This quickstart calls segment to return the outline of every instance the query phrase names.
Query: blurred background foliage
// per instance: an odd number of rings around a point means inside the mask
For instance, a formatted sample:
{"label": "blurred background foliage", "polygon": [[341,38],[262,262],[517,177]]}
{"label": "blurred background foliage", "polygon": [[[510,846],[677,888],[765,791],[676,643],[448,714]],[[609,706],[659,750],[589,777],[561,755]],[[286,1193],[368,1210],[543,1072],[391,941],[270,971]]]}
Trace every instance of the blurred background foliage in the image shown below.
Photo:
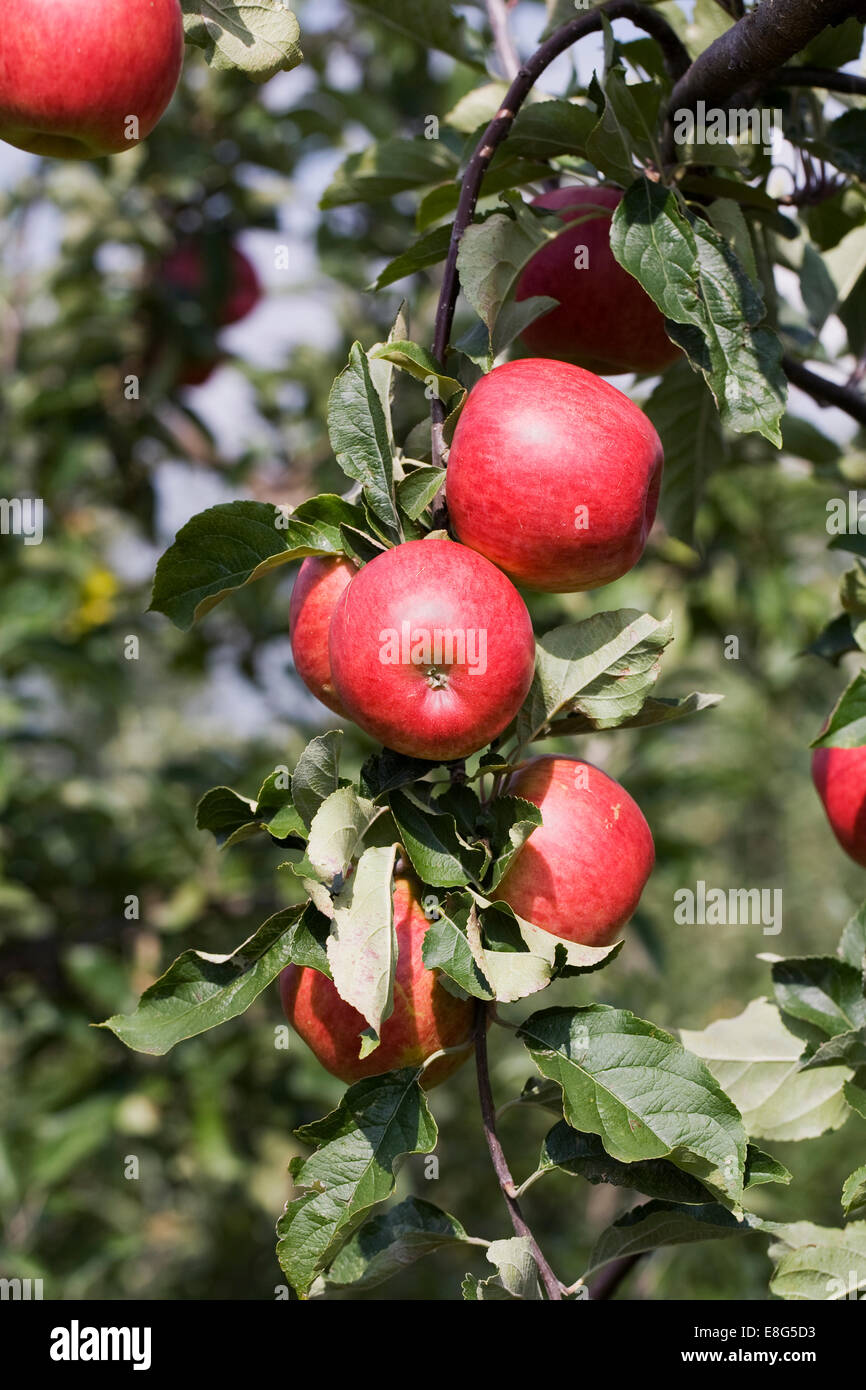
{"label": "blurred background foliage", "polygon": [[[274,1045],[282,1018],[275,987],[241,1018],[156,1060],[135,1054],[91,1024],[124,1009],[182,948],[229,951],[292,895],[278,846],[250,839],[224,855],[193,825],[196,800],[222,782],[252,796],[275,764],[292,765],[308,737],[334,723],[294,677],[287,633],[291,574],[282,573],[235,595],[186,636],[146,610],[154,562],[183,521],[209,504],[243,495],[288,503],[343,484],[328,450],[326,396],[355,336],[368,346],[385,336],[406,291],[414,337],[429,342],[438,274],[424,273],[374,296],[366,287],[413,236],[415,200],[404,195],[319,212],[318,201],[344,156],[376,139],[421,134],[427,114],[445,115],[479,75],[330,1],[298,5],[306,63],[258,89],[238,74],[210,72],[191,48],[176,101],[145,147],[98,165],[41,162],[0,147],[3,232],[0,277],[0,494],[45,499],[44,542],[0,536],[0,801],[0,1115],[0,1273],[44,1278],[46,1298],[269,1298],[280,1281],[272,1226],[286,1196],[294,1127],[325,1113],[342,1091],[295,1039],[287,1052]],[[691,723],[564,742],[622,779],[644,809],[656,836],[658,863],[622,957],[602,975],[557,985],[549,1002],[601,999],[669,1027],[701,1028],[769,988],[760,953],[832,953],[842,925],[864,896],[864,875],[837,850],[810,784],[807,746],[845,682],[845,672],[804,653],[833,614],[844,558],[826,552],[825,503],[865,477],[863,443],[847,419],[794,393],[781,456],[755,437],[730,439],[725,457],[693,459],[710,472],[693,552],[658,530],[640,567],[603,593],[531,599],[537,629],[602,608],[632,606],[675,618],[676,643],[665,658],[660,694],[720,690],[725,703]],[[422,1157],[406,1162],[398,1191],[429,1196],[486,1238],[506,1234],[506,1221],[479,1130],[471,1067],[431,1097],[441,1128],[438,1180],[427,1180]],[[761,1239],[658,1252],[631,1277],[629,1295],[656,1298],[765,1298],[769,1266]],[[264,295],[249,319],[218,334],[190,296],[168,292],[159,265],[175,244],[193,239],[224,253],[236,241],[257,264]],[[761,1214],[838,1225],[840,1183],[866,1152],[866,1131],[856,1123],[810,1144],[771,1146],[796,1175],[790,1189],[760,1188]],[[574,1279],[595,1237],[633,1197],[555,1174],[533,1188],[525,1206],[553,1267]],[[711,886],[783,887],[784,932],[765,939],[759,927],[674,926],[673,892],[702,878]],[[452,1297],[465,1253],[428,1259],[370,1298]],[[518,1180],[532,1169],[548,1121],[530,1108],[507,1111],[500,1130]],[[838,195],[807,214],[822,251],[864,220],[862,198]],[[524,1052],[503,1029],[491,1044],[497,1102],[515,1098],[529,1072]],[[201,389],[180,383],[190,358],[223,356]],[[399,397],[404,430],[422,417],[425,401],[411,383]],[[828,330],[840,353],[863,351],[853,311],[848,342],[838,318]],[[796,316],[797,276],[789,268],[778,278],[782,307]],[[351,773],[370,747],[348,727],[346,757]],[[524,4],[526,34],[541,32],[543,6]]]}

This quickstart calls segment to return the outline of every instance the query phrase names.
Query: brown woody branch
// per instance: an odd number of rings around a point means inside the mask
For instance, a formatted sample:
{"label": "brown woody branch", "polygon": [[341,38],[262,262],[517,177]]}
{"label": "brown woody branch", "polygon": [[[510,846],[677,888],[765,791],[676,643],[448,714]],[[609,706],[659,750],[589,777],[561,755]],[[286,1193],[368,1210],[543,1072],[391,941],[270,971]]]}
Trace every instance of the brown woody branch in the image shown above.
{"label": "brown woody branch", "polygon": [[496,1121],[487,1056],[487,1005],[479,999],[476,1004],[475,1047],[478,1088],[483,1127],[493,1167],[516,1235],[528,1239],[543,1284],[548,1297],[552,1301],[562,1301],[563,1288],[541,1251],[524,1217],[516,1196],[516,1187],[496,1130]]}

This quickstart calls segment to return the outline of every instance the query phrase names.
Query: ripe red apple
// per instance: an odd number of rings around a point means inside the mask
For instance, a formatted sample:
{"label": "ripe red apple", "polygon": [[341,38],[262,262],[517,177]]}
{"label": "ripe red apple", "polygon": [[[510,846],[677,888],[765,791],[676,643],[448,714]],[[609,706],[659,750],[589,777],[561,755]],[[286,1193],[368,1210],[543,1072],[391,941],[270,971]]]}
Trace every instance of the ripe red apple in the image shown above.
{"label": "ripe red apple", "polygon": [[608,382],[574,365],[533,357],[500,365],[476,382],[460,415],[449,456],[446,487],[449,514],[458,538],[505,570],[515,582],[540,590],[567,592],[599,587],[627,573],[641,556],[656,512],[663,462],[662,445],[652,424],[639,408]]}
{"label": "ripe red apple", "polygon": [[[254,309],[262,297],[262,287],[256,268],[244,252],[234,245],[216,245],[209,247],[205,239],[183,241],[167,255],[157,268],[156,276],[161,290],[176,301],[186,302],[192,317],[188,325],[191,333],[203,332],[207,342],[220,328],[240,321]],[[207,352],[201,355],[194,353],[183,363],[177,378],[180,385],[197,386],[208,380],[220,360],[218,354]]]}
{"label": "ripe red apple", "polygon": [[341,716],[347,717],[333,686],[329,654],[329,630],[336,605],[344,589],[357,573],[355,566],[346,558],[311,557],[304,560],[297,575],[291,597],[289,627],[296,670],[310,691],[329,708]]}
{"label": "ripe red apple", "polygon": [[402,544],[382,553],[361,569],[339,599],[330,630],[330,658],[334,687],[350,717],[385,746],[418,758],[445,761],[461,758],[489,743],[514,717],[528,692],[534,671],[535,649],[531,621],[524,602],[505,575],[482,556],[447,539],[425,539]]}
{"label": "ripe red apple", "polygon": [[205,240],[189,240],[179,244],[163,259],[158,272],[159,278],[170,290],[199,301],[206,319],[220,327],[235,323],[247,316],[261,299],[262,289],[257,271],[247,255],[235,245],[214,246],[212,255]]}
{"label": "ripe red apple", "polygon": [[[521,336],[526,349],[534,355],[567,361],[602,374],[662,371],[681,355],[680,349],[667,337],[662,313],[637,280],[620,266],[610,249],[610,215],[601,212],[576,225],[567,227],[535,254],[522,271],[515,294],[517,301],[540,295],[558,299],[559,305],[529,325]],[[533,205],[579,218],[594,204],[613,211],[623,196],[618,188],[573,186],[547,192],[533,199]]]}
{"label": "ripe red apple", "polygon": [[564,939],[595,947],[611,945],[634,912],[654,863],[654,846],[650,829],[639,807],[621,785],[594,766],[581,760],[553,755],[535,758],[522,765],[510,778],[505,792],[532,802],[541,810],[543,821],[518,852],[492,896],[509,904],[518,916]]}
{"label": "ripe red apple", "polygon": [[442,1082],[464,1063],[472,1046],[474,1013],[473,1000],[456,998],[444,988],[436,972],[425,968],[422,956],[423,939],[430,925],[419,902],[420,885],[413,879],[397,877],[393,895],[395,928],[398,948],[393,1013],[382,1023],[379,1047],[361,1061],[359,1057],[360,1033],[367,1025],[362,1015],[342,999],[330,979],[310,967],[288,966],[280,975],[281,1000],[287,1018],[327,1070],[349,1084],[370,1075],[420,1064],[439,1049],[466,1046],[466,1051],[437,1059],[423,1075],[425,1089]]}
{"label": "ripe red apple", "polygon": [[183,23],[178,0],[6,0],[0,25],[0,139],[38,155],[66,158],[94,158],[130,149],[153,130],[166,108],[178,83],[183,57]]}
{"label": "ripe red apple", "polygon": [[848,749],[832,747],[822,747],[814,750],[812,761],[812,777],[831,827],[841,847],[859,865],[866,867],[866,747]]}

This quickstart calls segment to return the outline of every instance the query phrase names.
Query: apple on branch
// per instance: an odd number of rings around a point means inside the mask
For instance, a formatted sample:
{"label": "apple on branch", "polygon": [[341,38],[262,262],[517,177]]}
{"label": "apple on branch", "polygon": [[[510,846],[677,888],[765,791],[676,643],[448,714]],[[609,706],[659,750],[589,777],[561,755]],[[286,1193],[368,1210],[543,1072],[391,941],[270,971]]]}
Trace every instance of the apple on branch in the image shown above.
{"label": "apple on branch", "polygon": [[474,1021],[474,1000],[457,998],[443,987],[437,972],[425,967],[422,956],[423,939],[430,925],[420,903],[420,885],[413,877],[397,876],[393,892],[394,922],[398,951],[395,976],[393,1012],[381,1025],[379,1046],[364,1059],[360,1059],[361,1033],[368,1025],[356,1009],[342,999],[332,981],[311,967],[287,966],[280,976],[281,999],[286,1017],[326,1069],[347,1083],[392,1070],[419,1065],[443,1048],[466,1048],[434,1061],[424,1074],[423,1083],[426,1089],[446,1079],[465,1062],[472,1048]]}
{"label": "apple on branch", "polygon": [[620,190],[608,187],[571,186],[548,191],[533,199],[533,206],[554,211],[574,223],[535,253],[522,272],[514,296],[518,300],[544,295],[558,300],[560,305],[532,322],[521,334],[522,345],[534,356],[556,358],[604,375],[628,372],[654,373],[662,371],[683,354],[665,332],[663,315],[639,282],[617,263],[610,246],[610,215],[604,212],[588,215],[593,206],[614,211],[623,196]]}
{"label": "apple on branch", "polygon": [[183,26],[179,0],[6,0],[0,18],[0,139],[29,152],[43,156],[78,159],[95,158],[128,150],[150,134],[168,106],[179,80],[183,57]]}
{"label": "apple on branch", "polygon": [[449,515],[459,540],[501,567],[515,582],[540,591],[566,592],[602,587],[628,572],[641,557],[656,512],[663,465],[662,444],[649,418],[616,387],[582,368],[548,359],[530,358],[502,364],[481,378],[471,390],[458,422],[449,456],[446,486]]}
{"label": "apple on branch", "polygon": [[830,825],[841,848],[859,865],[866,867],[866,747],[847,748],[835,747],[821,747],[814,750],[812,761],[812,776]]}
{"label": "apple on branch", "polygon": [[361,728],[389,748],[420,759],[448,761],[468,756],[502,732],[518,711],[531,685],[536,658],[532,624],[524,602],[507,577],[483,556],[448,539],[430,538],[403,543],[382,553],[360,570],[340,596],[330,628],[329,649],[332,678],[341,705]]}
{"label": "apple on branch", "polygon": [[598,768],[579,759],[549,755],[527,761],[511,776],[503,792],[530,801],[542,811],[542,825],[534,829],[507,869],[492,897],[506,902],[518,916],[559,937],[593,947],[610,946],[634,912],[654,864],[654,846],[650,829],[638,805],[623,787]]}
{"label": "apple on branch", "polygon": [[323,704],[342,717],[347,717],[333,684],[329,652],[329,633],[334,611],[343,591],[357,573],[356,567],[345,557],[310,557],[301,564],[291,595],[289,626],[295,668],[306,686]]}

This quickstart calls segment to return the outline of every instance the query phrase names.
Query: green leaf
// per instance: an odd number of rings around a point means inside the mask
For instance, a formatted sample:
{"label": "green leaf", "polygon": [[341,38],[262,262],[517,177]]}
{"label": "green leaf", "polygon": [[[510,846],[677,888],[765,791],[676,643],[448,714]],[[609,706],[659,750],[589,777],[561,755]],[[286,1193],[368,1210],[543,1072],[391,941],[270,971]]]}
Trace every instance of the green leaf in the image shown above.
{"label": "green leaf", "polygon": [[849,1218],[866,1208],[866,1165],[863,1165],[850,1174],[843,1186],[841,1202],[845,1216]]}
{"label": "green leaf", "polygon": [[289,963],[309,965],[329,975],[324,943],[327,924],[307,903],[277,912],[230,955],[215,955],[194,950],[185,951],[154,984],[145,991],[132,1015],[116,1015],[98,1026],[110,1029],[129,1048],[160,1057],[181,1041],[197,1035],[241,1014]]}
{"label": "green leaf", "polygon": [[[675,698],[648,698],[637,714],[618,723],[617,728],[630,728],[649,727],[675,721],[692,714],[717,706],[724,697],[717,694],[694,692],[687,696]],[[583,714],[573,714],[555,720],[550,727],[550,736],[557,737],[567,734],[591,733],[598,729],[596,723]]]}
{"label": "green leaf", "polygon": [[832,164],[838,169],[862,181],[866,177],[866,112],[861,109],[853,109],[846,112],[831,123],[821,138],[802,142],[803,147],[823,160]]}
{"label": "green leaf", "polygon": [[[486,1258],[498,1270],[498,1281],[507,1294],[514,1298],[524,1300],[540,1300],[542,1296],[538,1279],[538,1269],[532,1250],[532,1243],[529,1237],[513,1237],[492,1242],[486,1250]],[[490,1297],[489,1290],[492,1280],[481,1281],[485,1289],[485,1297]]]}
{"label": "green leaf", "polygon": [[371,375],[368,360],[360,344],[356,342],[352,346],[348,364],[333,384],[328,403],[328,426],[331,443],[339,466],[347,476],[361,482],[369,506],[378,519],[397,534],[400,529],[393,496],[393,464],[386,417]]}
{"label": "green leaf", "polygon": [[393,918],[392,883],[397,846],[367,848],[359,859],[355,871],[333,901],[333,925],[327,945],[327,953],[333,981],[341,998],[354,1007],[366,1020],[372,1035],[366,1039],[361,1055],[366,1055],[373,1049],[366,1044],[371,1041],[378,1045],[382,1022],[393,1013],[394,982],[398,948]]}
{"label": "green leaf", "polygon": [[839,957],[853,967],[861,972],[861,980],[866,970],[866,905],[865,903],[849,921],[844,929],[838,948]]}
{"label": "green leaf", "polygon": [[363,837],[375,818],[381,814],[381,809],[364,798],[360,798],[350,785],[339,788],[324,799],[312,819],[307,850],[307,856],[316,873],[324,883],[329,884],[339,876],[345,876],[363,841]]}
{"label": "green leaf", "polygon": [[292,800],[305,825],[309,828],[322,803],[339,788],[339,758],[343,735],[341,730],[333,730],[313,739],[302,752],[292,776],[291,791]]}
{"label": "green leaf", "polygon": [[514,288],[523,267],[534,254],[562,231],[563,223],[558,217],[540,216],[532,212],[519,197],[513,196],[507,199],[513,215],[495,213],[483,222],[471,224],[466,230],[461,241],[457,264],[462,288],[467,300],[483,322],[492,341],[497,319],[506,300]]}
{"label": "green leaf", "polygon": [[440,468],[422,465],[409,472],[397,485],[397,497],[400,508],[411,520],[418,520],[439,492],[444,484],[445,470]]}
{"label": "green leaf", "polygon": [[423,882],[433,887],[460,887],[479,877],[484,869],[487,856],[483,846],[469,845],[460,835],[453,815],[430,809],[406,791],[396,790],[389,795],[389,805],[400,832],[402,844],[416,872]]}
{"label": "green leaf", "polygon": [[438,264],[445,259],[450,243],[452,229],[451,224],[437,227],[420,237],[403,252],[387,264],[377,277],[372,288],[378,291],[396,282],[409,275]]}
{"label": "green leaf", "polygon": [[651,1201],[624,1214],[600,1236],[591,1254],[588,1268],[582,1277],[586,1277],[613,1260],[639,1254],[665,1246],[691,1243],[749,1233],[755,1229],[755,1219],[747,1216],[739,1218],[721,1204],[684,1205],[663,1201]]}
{"label": "green leaf", "polygon": [[751,1002],[739,1017],[716,1020],[704,1032],[680,1031],[684,1045],[704,1061],[739,1109],[750,1136],[783,1142],[816,1137],[828,1130],[840,1128],[850,1114],[842,1089],[850,1074],[843,1066],[807,1072],[799,1070],[803,1044],[786,1029],[776,1008],[762,998]]}
{"label": "green leaf", "polygon": [[264,82],[280,71],[292,70],[303,58],[299,45],[300,31],[296,16],[279,0],[181,0],[185,34],[188,41],[204,50],[207,63],[216,70],[240,70],[257,82]]}
{"label": "green leaf", "polygon": [[577,157],[584,153],[591,132],[596,123],[596,116],[589,108],[567,100],[547,99],[524,106],[518,114],[509,133],[505,148],[509,158],[517,157],[540,161],[556,159],[561,156]]}
{"label": "green leaf", "polygon": [[317,1275],[331,1263],[372,1206],[388,1198],[395,1186],[395,1165],[404,1155],[429,1152],[436,1146],[437,1130],[418,1079],[421,1071],[409,1068],[361,1080],[347,1090],[337,1109],[323,1119],[296,1131],[301,1141],[316,1146],[316,1153],[293,1168],[294,1183],[308,1191],[288,1203],[278,1224],[278,1260],[293,1289],[303,1298],[307,1295]]}
{"label": "green leaf", "polygon": [[419,780],[426,776],[434,765],[425,760],[412,758],[384,747],[380,752],[371,755],[362,766],[360,781],[362,794],[374,800],[378,800],[390,791]]}
{"label": "green leaf", "polygon": [[657,677],[659,654],[672,639],[671,619],[661,622],[634,609],[595,614],[581,622],[552,629],[538,640],[536,667],[531,689],[516,721],[516,735],[521,746],[533,741],[553,718],[566,712],[579,712],[590,718],[596,727],[611,727],[638,712]]}
{"label": "green leaf", "polygon": [[675,193],[644,178],[633,183],[614,213],[610,245],[619,263],[638,279],[669,321],[668,330],[706,380],[719,407],[723,423],[740,432],[758,431],[779,447],[782,441],[780,423],[786,400],[786,383],[781,367],[781,348],[775,333],[760,325],[765,315],[764,303],[731,248],[713,227],[680,204]]}
{"label": "green leaf", "polygon": [[369,145],[364,151],[351,154],[339,168],[320,202],[320,207],[325,210],[357,202],[373,203],[389,199],[398,193],[421,190],[456,176],[458,164],[456,156],[440,141],[421,139],[407,140],[400,137]]}
{"label": "green leaf", "polygon": [[428,969],[437,969],[450,978],[459,988],[472,997],[487,1000],[494,999],[494,987],[485,975],[484,956],[474,901],[469,894],[449,895],[443,903],[437,903],[435,913],[431,915],[431,925],[425,935],[422,950],[423,962]]}
{"label": "green leaf", "polygon": [[560,1169],[571,1175],[580,1177],[593,1184],[609,1184],[643,1193],[647,1196],[671,1202],[701,1204],[707,1201],[708,1193],[703,1184],[690,1174],[683,1172],[666,1158],[623,1163],[610,1157],[597,1134],[580,1133],[563,1120],[558,1122],[548,1133],[543,1142],[537,1175]]}
{"label": "green leaf", "polygon": [[770,1285],[770,1292],[779,1298],[817,1301],[837,1301],[861,1296],[866,1289],[866,1222],[853,1223],[841,1230],[824,1228],[804,1221],[792,1225],[771,1227],[780,1240],[770,1248],[769,1254],[776,1267]]}
{"label": "green leaf", "polygon": [[350,0],[354,7],[378,19],[427,48],[437,49],[470,66],[484,70],[485,64],[484,48],[480,36],[466,25],[465,21],[446,0]]}
{"label": "green leaf", "polygon": [[772,975],[776,1002],[784,1015],[804,1023],[820,1035],[832,1037],[866,1025],[866,1000],[863,996],[861,972],[845,962],[832,957],[803,957],[773,962]]}
{"label": "green leaf", "polygon": [[713,398],[702,377],[694,372],[684,360],[669,366],[643,408],[660,435],[664,451],[664,468],[660,501],[660,514],[669,533],[693,546],[696,513],[702,497],[705,480],[725,464],[726,448],[720,419]]}
{"label": "green leaf", "polygon": [[381,1284],[426,1255],[441,1248],[464,1244],[487,1244],[469,1236],[459,1221],[431,1203],[410,1196],[386,1212],[369,1218],[342,1249],[328,1271],[326,1283],[330,1287],[370,1288]]}
{"label": "green leaf", "polygon": [[487,805],[485,809],[489,824],[489,838],[492,856],[492,863],[486,880],[489,889],[495,888],[499,884],[514,856],[523,846],[535,827],[542,824],[542,815],[538,807],[523,798],[505,795],[497,797]]}
{"label": "green leaf", "polygon": [[245,835],[261,829],[256,820],[257,809],[256,804],[227,787],[215,787],[203,795],[196,808],[196,828],[211,832],[220,845],[230,840],[234,841],[240,831]]}
{"label": "green leaf", "polygon": [[581,1008],[551,1008],[531,1016],[518,1031],[542,1073],[562,1086],[565,1118],[573,1128],[598,1134],[608,1154],[622,1162],[665,1157],[700,1179],[711,1177],[735,1200],[743,1191],[747,1138],[738,1110],[702,1061],[685,1050],[672,1036],[624,1010],[595,1005]]}
{"label": "green leaf", "polygon": [[430,391],[446,404],[458,393],[465,398],[466,390],[457,379],[445,374],[427,349],[411,341],[405,340],[386,343],[370,351],[371,359],[385,359],[427,385]]}
{"label": "green leaf", "polygon": [[279,768],[269,775],[259,791],[256,809],[256,816],[264,822],[269,832],[275,839],[283,840],[289,837],[297,837],[305,841],[307,834],[307,826],[292,800],[291,779],[286,768]]}
{"label": "green leaf", "polygon": [[299,506],[291,515],[269,503],[245,501],[216,505],[197,515],[182,527],[175,540],[157,564],[150,610],[164,613],[178,627],[185,631],[231,592],[279,566],[309,555],[336,555],[344,552],[340,523],[363,524],[363,512],[336,496],[323,495]]}
{"label": "green leaf", "polygon": [[811,747],[857,748],[866,745],[866,673],[860,672],[853,679],[836,704],[825,731],[812,741]]}
{"label": "green leaf", "polygon": [[850,1108],[862,1118],[866,1119],[866,1067],[857,1070],[853,1077],[845,1081],[843,1089],[844,1098]]}
{"label": "green leaf", "polygon": [[[614,68],[605,75],[603,85],[605,103],[603,112],[585,142],[587,157],[602,174],[627,188],[635,176],[635,166],[652,158],[654,142],[652,128],[647,129],[647,120],[635,96],[636,88],[627,84],[624,69]],[[657,110],[660,90],[651,84],[635,84],[650,88],[654,95],[654,103]]]}

